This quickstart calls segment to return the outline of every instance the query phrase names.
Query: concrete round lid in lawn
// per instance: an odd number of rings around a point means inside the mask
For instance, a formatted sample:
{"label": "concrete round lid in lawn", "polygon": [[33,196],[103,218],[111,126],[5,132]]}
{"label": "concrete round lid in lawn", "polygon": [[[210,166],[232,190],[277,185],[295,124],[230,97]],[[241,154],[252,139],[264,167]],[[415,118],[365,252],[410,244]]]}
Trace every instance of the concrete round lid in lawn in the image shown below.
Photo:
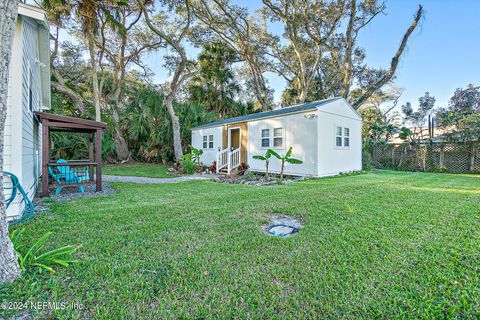
{"label": "concrete round lid in lawn", "polygon": [[301,228],[301,225],[299,221],[293,218],[289,217],[285,215],[273,215],[272,218],[272,223],[262,229],[267,233],[272,236],[283,237],[288,237],[293,235],[299,232]]}

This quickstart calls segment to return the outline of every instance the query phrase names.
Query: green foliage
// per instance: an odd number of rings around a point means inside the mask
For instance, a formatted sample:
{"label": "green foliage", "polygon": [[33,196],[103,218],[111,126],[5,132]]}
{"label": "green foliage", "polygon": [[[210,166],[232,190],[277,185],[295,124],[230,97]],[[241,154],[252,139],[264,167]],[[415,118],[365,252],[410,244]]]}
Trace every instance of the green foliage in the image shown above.
{"label": "green foliage", "polygon": [[201,163],[200,158],[203,153],[203,150],[199,149],[196,148],[191,145],[189,145],[189,146],[191,150],[192,160],[198,165],[202,164]]}
{"label": "green foliage", "polygon": [[232,65],[238,58],[234,50],[218,42],[215,42],[210,44],[206,44],[198,59],[199,69],[199,73],[192,80],[188,88],[191,102],[207,106],[207,110],[218,114],[220,118],[224,118],[238,115],[237,104],[234,99],[236,95],[240,92],[240,87],[234,80]]}
{"label": "green foliage", "polygon": [[265,154],[266,155],[255,155],[254,154],[253,159],[264,161],[265,161],[265,178],[268,179],[269,177],[269,159],[271,158],[272,154],[271,149],[268,149]]}
{"label": "green foliage", "polygon": [[433,166],[432,172],[440,173],[444,173],[448,172],[448,168],[444,166],[435,166],[434,168]]}
{"label": "green foliage", "polygon": [[70,245],[61,247],[41,253],[41,250],[45,245],[52,232],[48,232],[35,241],[33,245],[29,248],[22,244],[21,239],[24,229],[16,229],[11,234],[11,238],[15,251],[17,252],[20,266],[23,271],[34,270],[55,272],[53,268],[56,266],[62,266],[66,267],[73,263],[78,262],[72,258],[77,249],[75,246]]}
{"label": "green foliage", "polygon": [[407,141],[409,139],[412,134],[412,130],[406,127],[403,127],[400,129],[399,138],[405,141]]}
{"label": "green foliage", "polygon": [[442,108],[439,109],[436,114],[437,123],[439,126],[447,131],[444,135],[448,140],[456,142],[468,142],[480,140],[480,88],[470,85],[464,89],[457,89],[451,98],[448,107]]}
{"label": "green foliage", "polygon": [[291,158],[292,151],[292,147],[290,147],[284,156],[279,155],[278,153],[271,149],[268,150],[273,156],[281,161],[281,166],[280,179],[283,179],[284,170],[285,162],[292,164],[301,164],[304,162],[300,160],[295,158]]}
{"label": "green foliage", "polygon": [[194,173],[197,166],[193,159],[193,158],[192,154],[185,154],[182,159],[182,168],[184,173],[187,174],[192,174]]}

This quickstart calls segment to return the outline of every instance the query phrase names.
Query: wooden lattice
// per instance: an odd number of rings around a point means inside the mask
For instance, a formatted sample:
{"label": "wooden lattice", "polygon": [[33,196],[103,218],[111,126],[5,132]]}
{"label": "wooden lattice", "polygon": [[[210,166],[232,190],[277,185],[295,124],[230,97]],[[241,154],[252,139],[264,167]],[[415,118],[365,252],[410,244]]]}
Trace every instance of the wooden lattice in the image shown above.
{"label": "wooden lattice", "polygon": [[396,145],[392,144],[386,145],[378,145],[374,147],[369,158],[370,164],[378,168],[392,169],[408,171],[436,171],[445,170],[452,173],[462,173],[475,172],[480,173],[480,143],[458,144],[453,144],[437,143],[435,144],[407,145]]}

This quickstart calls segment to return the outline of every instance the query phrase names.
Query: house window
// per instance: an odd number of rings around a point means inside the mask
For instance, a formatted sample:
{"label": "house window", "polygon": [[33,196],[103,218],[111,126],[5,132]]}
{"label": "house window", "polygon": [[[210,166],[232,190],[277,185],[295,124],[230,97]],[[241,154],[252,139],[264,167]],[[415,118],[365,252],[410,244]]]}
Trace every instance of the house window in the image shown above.
{"label": "house window", "polygon": [[203,136],[203,149],[207,149],[208,147],[207,137],[208,138],[205,134],[205,136]]}
{"label": "house window", "polygon": [[338,147],[342,147],[342,127],[336,127],[336,146]]}
{"label": "house window", "polygon": [[213,149],[214,148],[214,144],[213,139],[214,141],[214,137],[213,135],[209,135],[209,141],[208,146],[209,144],[209,149]]}
{"label": "house window", "polygon": [[339,147],[344,147],[348,148],[350,145],[350,129],[345,127],[336,127],[335,142],[336,146]]}
{"label": "house window", "polygon": [[267,148],[270,147],[270,130],[268,129],[262,129],[261,133],[262,137],[261,141],[261,145],[263,148]]}
{"label": "house window", "polygon": [[350,140],[349,136],[350,138],[349,132],[349,128],[344,128],[344,147],[349,147],[349,138]]}
{"label": "house window", "polygon": [[283,128],[276,128],[274,129],[273,146],[279,148],[283,147]]}

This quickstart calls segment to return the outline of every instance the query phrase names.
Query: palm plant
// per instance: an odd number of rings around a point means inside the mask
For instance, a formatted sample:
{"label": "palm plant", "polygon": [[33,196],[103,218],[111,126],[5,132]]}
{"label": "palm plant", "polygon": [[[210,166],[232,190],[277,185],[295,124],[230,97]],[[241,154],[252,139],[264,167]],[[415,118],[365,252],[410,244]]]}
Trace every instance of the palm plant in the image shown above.
{"label": "palm plant", "polygon": [[265,154],[266,155],[255,155],[254,154],[253,159],[258,160],[265,161],[265,179],[268,179],[269,177],[269,159],[271,158],[272,154],[272,150],[270,149],[268,149]]}
{"label": "palm plant", "polygon": [[17,253],[20,267],[24,272],[28,270],[39,269],[40,271],[44,270],[54,272],[53,266],[68,266],[72,263],[78,262],[73,259],[73,255],[77,249],[75,246],[69,245],[61,247],[41,253],[40,251],[46,243],[52,232],[48,232],[42,236],[29,248],[26,247],[19,242],[24,229],[16,229],[11,234],[11,238],[14,248]]}
{"label": "palm plant", "polygon": [[280,179],[283,179],[284,170],[285,162],[287,162],[293,164],[301,164],[304,162],[298,159],[292,158],[291,157],[292,151],[292,147],[290,147],[287,152],[284,156],[280,156],[278,153],[273,150],[270,149],[266,152],[268,152],[275,157],[280,160],[281,160],[281,164]]}
{"label": "palm plant", "polygon": [[189,145],[189,146],[191,150],[192,160],[198,165],[200,165],[200,158],[203,153],[203,150],[199,149],[196,148],[191,145]]}

